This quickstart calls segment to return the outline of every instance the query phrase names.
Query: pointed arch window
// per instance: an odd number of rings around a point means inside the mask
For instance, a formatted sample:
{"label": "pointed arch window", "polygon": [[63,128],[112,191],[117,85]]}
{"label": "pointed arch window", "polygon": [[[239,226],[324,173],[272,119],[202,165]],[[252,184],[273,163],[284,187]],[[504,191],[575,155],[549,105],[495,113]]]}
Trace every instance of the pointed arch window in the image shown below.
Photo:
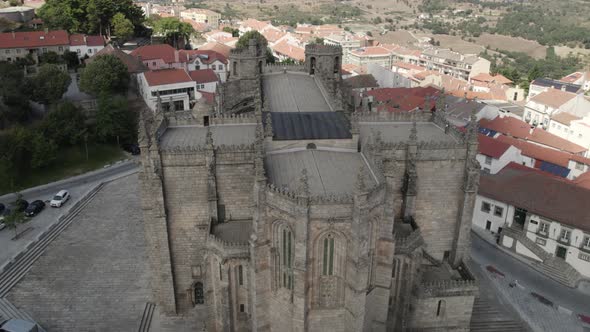
{"label": "pointed arch window", "polygon": [[281,259],[282,283],[282,287],[289,289],[293,289],[293,279],[292,258],[293,254],[292,243],[292,234],[290,230],[286,227],[282,229],[281,250]]}
{"label": "pointed arch window", "polygon": [[334,275],[334,238],[332,235],[328,235],[323,242],[323,262],[322,275],[329,276]]}

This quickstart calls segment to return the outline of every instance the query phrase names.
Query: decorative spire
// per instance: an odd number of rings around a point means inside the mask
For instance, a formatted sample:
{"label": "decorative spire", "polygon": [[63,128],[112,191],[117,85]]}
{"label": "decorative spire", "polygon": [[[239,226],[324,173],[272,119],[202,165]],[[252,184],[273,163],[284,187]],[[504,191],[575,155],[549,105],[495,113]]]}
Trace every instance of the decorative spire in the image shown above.
{"label": "decorative spire", "polygon": [[309,183],[309,181],[306,168],[304,168],[301,173],[300,182],[300,189],[299,191],[302,196],[309,196],[310,192]]}
{"label": "decorative spire", "polygon": [[364,177],[364,168],[365,167],[361,166],[357,174],[356,185],[356,190],[361,193],[366,191],[367,188]]}
{"label": "decorative spire", "polygon": [[439,111],[441,115],[443,112],[446,112],[446,100],[445,89],[443,88],[440,93],[437,99],[436,104],[436,110],[437,114]]}
{"label": "decorative spire", "polygon": [[273,136],[272,117],[270,112],[269,111],[266,115],[266,119],[265,136],[268,137],[273,137]]}
{"label": "decorative spire", "polygon": [[262,143],[264,139],[264,133],[262,123],[259,121],[256,126],[255,133],[255,140],[256,144],[262,144]]}
{"label": "decorative spire", "polygon": [[467,135],[466,137],[468,142],[477,142],[478,124],[476,114],[477,109],[474,109],[471,114],[470,118],[470,122],[468,123],[467,130]]}
{"label": "decorative spire", "polygon": [[418,139],[417,136],[417,125],[416,121],[413,121],[411,131],[410,129],[410,134],[409,139],[411,143],[416,143]]}

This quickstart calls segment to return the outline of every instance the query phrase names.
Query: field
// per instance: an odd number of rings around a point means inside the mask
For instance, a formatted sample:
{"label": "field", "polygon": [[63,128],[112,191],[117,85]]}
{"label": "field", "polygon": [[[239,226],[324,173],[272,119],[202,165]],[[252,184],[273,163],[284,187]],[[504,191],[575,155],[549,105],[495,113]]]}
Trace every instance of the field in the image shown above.
{"label": "field", "polygon": [[528,40],[521,38],[499,35],[494,35],[485,33],[475,39],[477,44],[484,46],[488,46],[492,50],[498,49],[513,52],[518,52],[525,53],[534,58],[538,59],[545,58],[547,47],[542,45],[535,41]]}
{"label": "field", "polygon": [[376,40],[382,43],[391,44],[395,44],[413,48],[415,48],[414,44],[419,41],[414,37],[413,37],[411,33],[405,30],[397,30],[395,31],[390,31],[383,35],[373,31],[373,35]]}

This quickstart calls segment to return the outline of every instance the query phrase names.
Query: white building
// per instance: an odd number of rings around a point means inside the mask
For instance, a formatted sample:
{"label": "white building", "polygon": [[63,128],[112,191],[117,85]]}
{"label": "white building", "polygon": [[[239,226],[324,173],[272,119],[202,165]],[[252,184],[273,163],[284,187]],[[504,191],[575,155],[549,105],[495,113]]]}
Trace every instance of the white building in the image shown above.
{"label": "white building", "polygon": [[192,80],[188,73],[183,69],[162,69],[164,70],[148,71],[138,75],[138,84],[139,92],[148,106],[154,111],[156,108],[158,95],[160,96],[164,109],[168,109],[173,102],[175,110],[187,110],[191,109],[191,102],[201,97],[197,90],[196,82]]}
{"label": "white building", "polygon": [[485,173],[496,174],[511,162],[522,163],[522,158],[521,151],[517,148],[509,144],[481,134],[478,135],[479,147],[479,152],[476,157],[476,158],[480,164],[481,168]]}
{"label": "white building", "polygon": [[179,17],[192,20],[196,22],[201,23],[207,24],[216,29],[219,27],[219,22],[221,19],[221,14],[207,9],[195,8],[189,8],[191,9],[182,10]]}
{"label": "white building", "polygon": [[425,67],[429,70],[433,70],[448,75],[468,81],[472,77],[482,73],[489,73],[491,64],[489,60],[476,56],[478,55],[471,54],[463,55],[463,54],[446,49],[433,48],[422,51],[419,65]]}
{"label": "white building", "polygon": [[[500,241],[502,245],[530,259],[541,262],[552,256],[563,260],[585,277],[590,277],[590,214],[587,207],[590,200],[590,190],[575,184],[517,164],[510,164],[496,175],[482,174],[473,217],[473,225],[491,232],[504,234]],[[508,227],[511,232],[506,232]]]}
{"label": "white building", "polygon": [[590,114],[590,102],[583,95],[568,92],[564,90],[551,89],[547,89],[530,98],[526,104],[523,120],[535,126],[539,126],[548,129],[551,118],[560,113],[565,112],[578,117],[582,117]]}
{"label": "white building", "polygon": [[216,73],[211,69],[202,69],[200,70],[190,71],[189,74],[190,76],[196,84],[197,91],[202,91],[210,93],[215,93],[217,85],[220,80]]}
{"label": "white building", "polygon": [[228,62],[227,58],[223,55],[217,52],[210,50],[190,50],[188,51],[181,51],[181,53],[186,53],[189,59],[188,66],[188,70],[191,71],[207,69],[212,69],[219,78],[221,82],[226,82],[229,71]]}
{"label": "white building", "polygon": [[70,51],[78,54],[79,59],[87,58],[91,57],[97,53],[104,48],[105,44],[105,40],[103,36],[88,36],[80,34],[73,34],[69,36],[70,42]]}

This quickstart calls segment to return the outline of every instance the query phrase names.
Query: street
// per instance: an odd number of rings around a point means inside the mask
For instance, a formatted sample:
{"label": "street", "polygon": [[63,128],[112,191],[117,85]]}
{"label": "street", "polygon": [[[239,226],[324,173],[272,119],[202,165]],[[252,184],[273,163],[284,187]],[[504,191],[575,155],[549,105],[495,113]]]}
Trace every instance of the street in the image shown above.
{"label": "street", "polygon": [[[571,310],[574,316],[578,314],[590,315],[590,296],[583,293],[576,289],[572,289],[558,283],[549,278],[544,276],[535,270],[504,252],[500,250],[493,245],[472,233],[472,250],[471,255],[473,263],[480,265],[484,270],[489,264],[502,273],[506,275],[505,280],[514,284],[516,279],[518,284],[528,295],[531,300],[535,298],[529,293],[533,292],[552,302],[556,305]],[[538,301],[520,301],[513,297],[510,302],[517,302],[517,305],[525,303],[531,303],[531,306],[542,303]],[[544,319],[550,320],[557,319],[556,315],[553,317],[541,317]],[[516,293],[514,291],[507,294]],[[525,308],[524,311],[531,308]]]}

